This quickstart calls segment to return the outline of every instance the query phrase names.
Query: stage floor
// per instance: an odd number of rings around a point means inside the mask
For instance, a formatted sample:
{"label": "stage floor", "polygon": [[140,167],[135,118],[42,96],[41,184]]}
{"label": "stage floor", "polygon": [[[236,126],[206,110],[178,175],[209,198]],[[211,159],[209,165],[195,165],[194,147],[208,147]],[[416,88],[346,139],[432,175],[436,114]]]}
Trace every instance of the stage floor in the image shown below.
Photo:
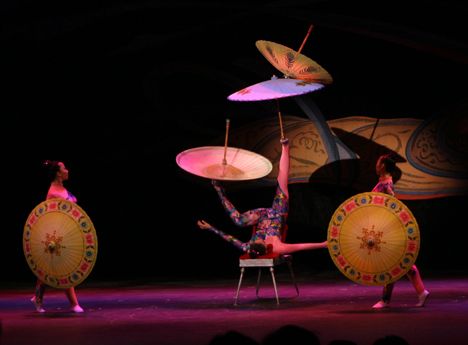
{"label": "stage floor", "polygon": [[86,282],[76,288],[80,303],[86,311],[82,314],[69,313],[66,298],[62,291],[50,289],[46,292],[45,302],[46,314],[36,313],[30,300],[33,286],[15,285],[0,287],[1,335],[0,341],[2,345],[20,344],[77,345],[102,344],[111,345],[203,345],[207,344],[217,335],[230,331],[237,331],[261,343],[265,336],[285,325],[295,325],[306,329],[318,336],[322,345],[334,340],[349,340],[361,345],[370,345],[378,338],[393,334],[404,338],[410,345],[447,344],[454,345],[468,344],[466,328],[468,324],[468,276],[440,277],[425,277],[426,288],[432,292],[424,308],[413,307],[417,300],[414,290],[406,278],[402,278],[395,286],[391,308],[380,310],[370,309],[380,296],[381,288],[357,285],[338,274],[323,274],[306,277],[298,277],[300,295],[295,298],[295,291],[288,276],[283,274],[277,277],[281,304],[276,306],[271,281],[267,275],[263,277],[259,300],[255,294],[255,273],[249,273],[241,290],[238,307],[233,305],[237,281],[235,277],[228,279],[174,281]]}

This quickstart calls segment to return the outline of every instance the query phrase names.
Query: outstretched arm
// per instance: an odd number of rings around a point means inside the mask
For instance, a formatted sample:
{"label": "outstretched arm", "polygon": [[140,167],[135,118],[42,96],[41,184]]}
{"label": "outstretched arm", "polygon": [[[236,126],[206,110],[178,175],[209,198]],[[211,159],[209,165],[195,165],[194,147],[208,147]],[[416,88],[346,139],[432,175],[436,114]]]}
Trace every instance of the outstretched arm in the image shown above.
{"label": "outstretched arm", "polygon": [[244,252],[248,250],[248,243],[246,243],[242,242],[234,237],[223,232],[222,231],[215,228],[205,221],[203,220],[198,220],[197,225],[202,229],[208,230],[216,234],[222,238],[226,241],[232,244],[236,247],[240,249]]}
{"label": "outstretched arm", "polygon": [[252,225],[251,217],[250,219],[249,215],[249,211],[245,212],[244,214],[240,214],[234,206],[227,197],[223,188],[217,180],[212,180],[212,184],[217,192],[223,206],[226,211],[235,224],[239,226],[245,226]]}
{"label": "outstretched arm", "polygon": [[288,187],[289,172],[290,164],[289,145],[289,141],[286,137],[285,139],[281,139],[282,151],[279,164],[279,170],[277,180],[280,187],[284,194],[289,198]]}

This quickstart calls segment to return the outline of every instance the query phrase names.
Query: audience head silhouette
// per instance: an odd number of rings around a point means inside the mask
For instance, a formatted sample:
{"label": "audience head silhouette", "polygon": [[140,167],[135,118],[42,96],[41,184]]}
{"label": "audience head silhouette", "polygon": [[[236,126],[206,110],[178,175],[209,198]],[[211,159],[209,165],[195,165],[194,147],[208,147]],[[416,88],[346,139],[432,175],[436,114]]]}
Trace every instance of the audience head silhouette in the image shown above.
{"label": "audience head silhouette", "polygon": [[409,343],[403,338],[399,336],[393,335],[388,335],[384,337],[378,339],[372,344],[375,345],[409,345]]}
{"label": "audience head silhouette", "polygon": [[305,328],[295,325],[285,325],[272,332],[265,337],[261,345],[274,345],[295,344],[300,345],[304,344],[311,345],[320,345],[320,341],[317,335],[313,332]]}
{"label": "audience head silhouette", "polygon": [[235,331],[228,331],[228,332],[221,334],[217,335],[210,341],[208,345],[259,345],[259,343],[253,339],[239,332]]}

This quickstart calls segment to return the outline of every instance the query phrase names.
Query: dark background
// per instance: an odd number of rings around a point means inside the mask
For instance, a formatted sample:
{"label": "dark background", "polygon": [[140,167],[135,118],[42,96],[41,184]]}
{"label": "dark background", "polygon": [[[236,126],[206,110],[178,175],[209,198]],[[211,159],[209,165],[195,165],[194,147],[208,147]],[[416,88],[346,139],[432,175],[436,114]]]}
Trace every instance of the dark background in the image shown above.
{"label": "dark background", "polygon": [[[41,162],[45,159],[63,160],[71,172],[67,186],[93,221],[99,238],[98,261],[88,281],[113,280],[237,277],[237,250],[210,233],[204,233],[196,227],[196,220],[202,218],[231,233],[237,229],[225,214],[209,181],[188,174],[177,166],[175,158],[178,153],[189,148],[222,142],[226,118],[231,118],[231,133],[252,121],[276,115],[272,102],[244,103],[229,102],[225,97],[240,89],[279,74],[256,49],[255,42],[260,39],[273,41],[298,50],[310,24],[315,25],[302,53],[316,61],[334,77],[334,83],[310,95],[328,120],[350,116],[389,118],[411,117],[423,119],[462,110],[466,114],[468,48],[466,42],[466,5],[460,1],[394,1],[390,2],[312,1],[245,1],[229,2],[207,1],[22,1],[4,0],[1,4],[2,155],[3,197],[1,256],[3,281],[34,281],[22,251],[22,232],[27,215],[46,195],[48,184],[41,174]],[[466,242],[466,195],[439,199],[405,202],[419,222],[423,242],[417,263],[424,275],[465,271],[464,247]],[[303,183],[291,185],[291,206],[289,242],[321,241],[326,239],[328,223],[336,207],[348,197],[360,191],[347,188]],[[244,187],[233,182],[225,188],[240,211],[270,205],[274,191],[272,187]],[[336,270],[326,250],[295,254],[296,268],[304,275]],[[282,113],[307,117],[293,102],[282,102]],[[251,230],[238,231],[240,239],[248,240]]]}

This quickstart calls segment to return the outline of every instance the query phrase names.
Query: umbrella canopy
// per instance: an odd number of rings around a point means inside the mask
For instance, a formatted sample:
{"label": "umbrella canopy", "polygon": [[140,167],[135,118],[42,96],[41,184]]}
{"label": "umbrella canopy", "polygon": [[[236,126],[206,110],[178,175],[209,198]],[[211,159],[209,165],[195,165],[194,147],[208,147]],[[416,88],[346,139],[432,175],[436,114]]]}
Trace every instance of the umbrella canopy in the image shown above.
{"label": "umbrella canopy", "polygon": [[23,234],[23,249],[26,260],[33,273],[44,283],[55,288],[68,288],[79,284],[84,281],[93,269],[96,259],[98,246],[96,233],[92,221],[81,207],[74,203],[63,199],[49,199],[36,206],[29,215],[25,224]]}
{"label": "umbrella canopy", "polygon": [[259,101],[276,99],[301,95],[318,90],[325,86],[323,84],[307,81],[295,79],[281,78],[272,77],[272,79],[249,86],[228,96],[228,100],[235,101]]}
{"label": "umbrella canopy", "polygon": [[231,147],[208,146],[189,149],[177,154],[176,161],[179,167],[192,174],[210,179],[235,181],[250,180],[261,178],[269,174],[272,169],[272,163],[266,158],[256,153],[247,150]]}
{"label": "umbrella canopy", "polygon": [[333,80],[330,74],[326,70],[313,60],[285,46],[271,41],[260,40],[256,42],[256,46],[265,58],[277,69],[284,74],[285,77],[290,78],[304,80],[324,84],[331,84]]}
{"label": "umbrella canopy", "polygon": [[364,285],[386,285],[399,279],[408,272],[417,258],[420,242],[419,228],[415,218],[409,209],[400,201],[394,197],[384,193],[368,192],[353,196],[341,204],[334,213],[328,227],[328,249],[333,261],[338,268],[347,278]]}

